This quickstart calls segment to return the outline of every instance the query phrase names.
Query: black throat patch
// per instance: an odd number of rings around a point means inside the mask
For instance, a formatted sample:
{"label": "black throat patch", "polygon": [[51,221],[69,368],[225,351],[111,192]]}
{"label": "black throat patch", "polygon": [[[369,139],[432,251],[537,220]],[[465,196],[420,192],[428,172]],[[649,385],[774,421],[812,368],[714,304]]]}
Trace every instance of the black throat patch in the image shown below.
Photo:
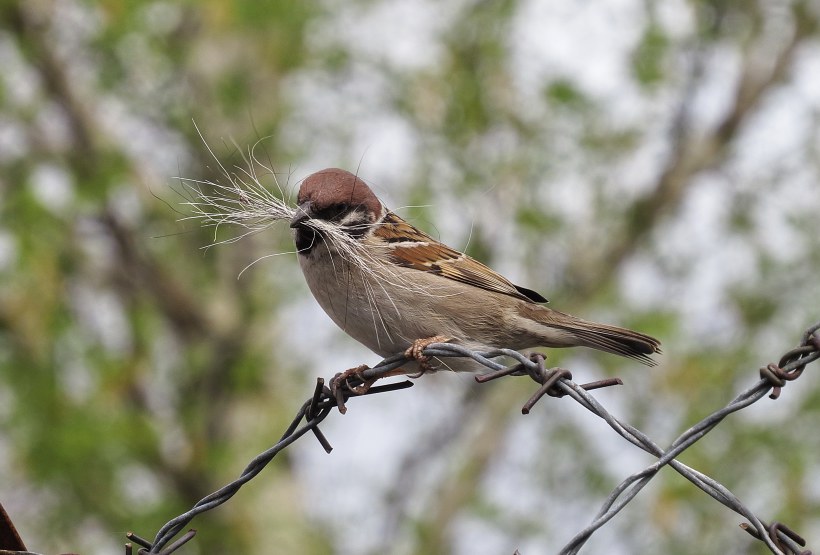
{"label": "black throat patch", "polygon": [[312,250],[324,240],[324,239],[320,233],[311,227],[307,226],[300,226],[296,228],[295,239],[295,243],[298,253],[302,255],[309,255]]}

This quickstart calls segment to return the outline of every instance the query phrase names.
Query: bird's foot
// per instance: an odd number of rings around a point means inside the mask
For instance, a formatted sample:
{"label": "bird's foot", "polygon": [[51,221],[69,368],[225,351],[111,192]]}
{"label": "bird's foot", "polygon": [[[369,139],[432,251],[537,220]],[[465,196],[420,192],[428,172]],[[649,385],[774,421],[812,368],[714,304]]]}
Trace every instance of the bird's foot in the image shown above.
{"label": "bird's foot", "polygon": [[431,358],[423,354],[423,350],[430,345],[434,343],[444,343],[453,339],[442,335],[436,335],[434,336],[415,340],[409,348],[404,353],[405,357],[414,360],[418,363],[420,371],[416,374],[407,376],[415,379],[427,372],[435,370],[431,364]]}
{"label": "bird's foot", "polygon": [[[366,365],[361,365],[337,374],[331,379],[329,386],[334,396],[336,396],[336,392],[339,391],[340,386],[344,385],[349,391],[356,395],[363,395],[367,393],[372,385],[376,382],[378,378],[368,379],[363,377],[362,372],[370,368]],[[359,385],[351,385],[349,381],[353,376],[361,382]]]}

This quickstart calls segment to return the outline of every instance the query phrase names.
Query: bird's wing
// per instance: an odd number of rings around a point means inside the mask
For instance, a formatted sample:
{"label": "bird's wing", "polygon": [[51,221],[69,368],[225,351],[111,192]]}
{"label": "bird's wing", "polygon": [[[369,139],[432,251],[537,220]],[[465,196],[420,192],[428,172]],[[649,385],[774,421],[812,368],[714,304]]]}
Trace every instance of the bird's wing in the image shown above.
{"label": "bird's wing", "polygon": [[469,256],[437,241],[389,211],[374,230],[373,236],[386,242],[390,248],[390,256],[393,262],[401,266],[435,274],[449,279],[532,302],[548,302],[537,292],[515,285],[505,278],[485,265]]}

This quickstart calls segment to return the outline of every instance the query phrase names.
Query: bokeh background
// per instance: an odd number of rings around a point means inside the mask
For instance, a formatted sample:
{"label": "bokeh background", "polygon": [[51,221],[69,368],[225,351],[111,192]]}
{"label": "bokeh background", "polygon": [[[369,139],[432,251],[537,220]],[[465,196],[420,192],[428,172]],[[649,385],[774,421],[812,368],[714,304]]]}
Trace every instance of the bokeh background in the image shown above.
{"label": "bokeh background", "polygon": [[[816,0],[512,0],[136,1],[30,0],[0,3],[0,498],[32,551],[121,553],[127,529],[151,538],[160,525],[239,474],[251,457],[276,441],[316,379],[379,358],[340,333],[310,298],[293,253],[267,258],[238,274],[260,256],[293,251],[289,231],[283,223],[232,244],[203,248],[243,231],[204,229],[186,217],[185,186],[177,178],[221,180],[218,164],[242,166],[251,146],[288,195],[312,172],[331,165],[356,170],[402,217],[545,295],[559,309],[648,332],[664,341],[660,367],[650,369],[606,354],[553,350],[548,362],[568,367],[580,381],[619,375],[627,384],[596,395],[612,412],[664,444],[757,380],[757,369],[795,345],[804,329],[820,318],[820,6]],[[591,520],[611,487],[652,461],[570,400],[544,400],[529,417],[519,413],[534,384],[513,378],[478,387],[468,375],[426,375],[411,390],[356,400],[323,427],[335,449],[329,456],[309,437],[284,453],[228,503],[192,523],[200,531],[185,553],[496,554],[554,552]],[[725,483],[763,519],[782,520],[820,547],[820,380],[812,367],[776,401],[765,400],[729,418],[681,459]],[[668,470],[589,542],[586,553],[763,553],[765,549],[737,528],[741,519]],[[276,191],[272,175],[260,179]]]}

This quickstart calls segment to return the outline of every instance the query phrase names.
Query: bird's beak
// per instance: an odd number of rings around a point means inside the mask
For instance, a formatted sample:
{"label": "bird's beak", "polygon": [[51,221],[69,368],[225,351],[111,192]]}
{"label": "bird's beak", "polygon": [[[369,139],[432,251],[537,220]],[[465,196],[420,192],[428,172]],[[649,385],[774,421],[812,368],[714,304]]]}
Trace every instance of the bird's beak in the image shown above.
{"label": "bird's beak", "polygon": [[296,212],[290,223],[290,228],[295,228],[299,227],[307,220],[312,219],[312,211],[311,202],[307,201],[297,206]]}

